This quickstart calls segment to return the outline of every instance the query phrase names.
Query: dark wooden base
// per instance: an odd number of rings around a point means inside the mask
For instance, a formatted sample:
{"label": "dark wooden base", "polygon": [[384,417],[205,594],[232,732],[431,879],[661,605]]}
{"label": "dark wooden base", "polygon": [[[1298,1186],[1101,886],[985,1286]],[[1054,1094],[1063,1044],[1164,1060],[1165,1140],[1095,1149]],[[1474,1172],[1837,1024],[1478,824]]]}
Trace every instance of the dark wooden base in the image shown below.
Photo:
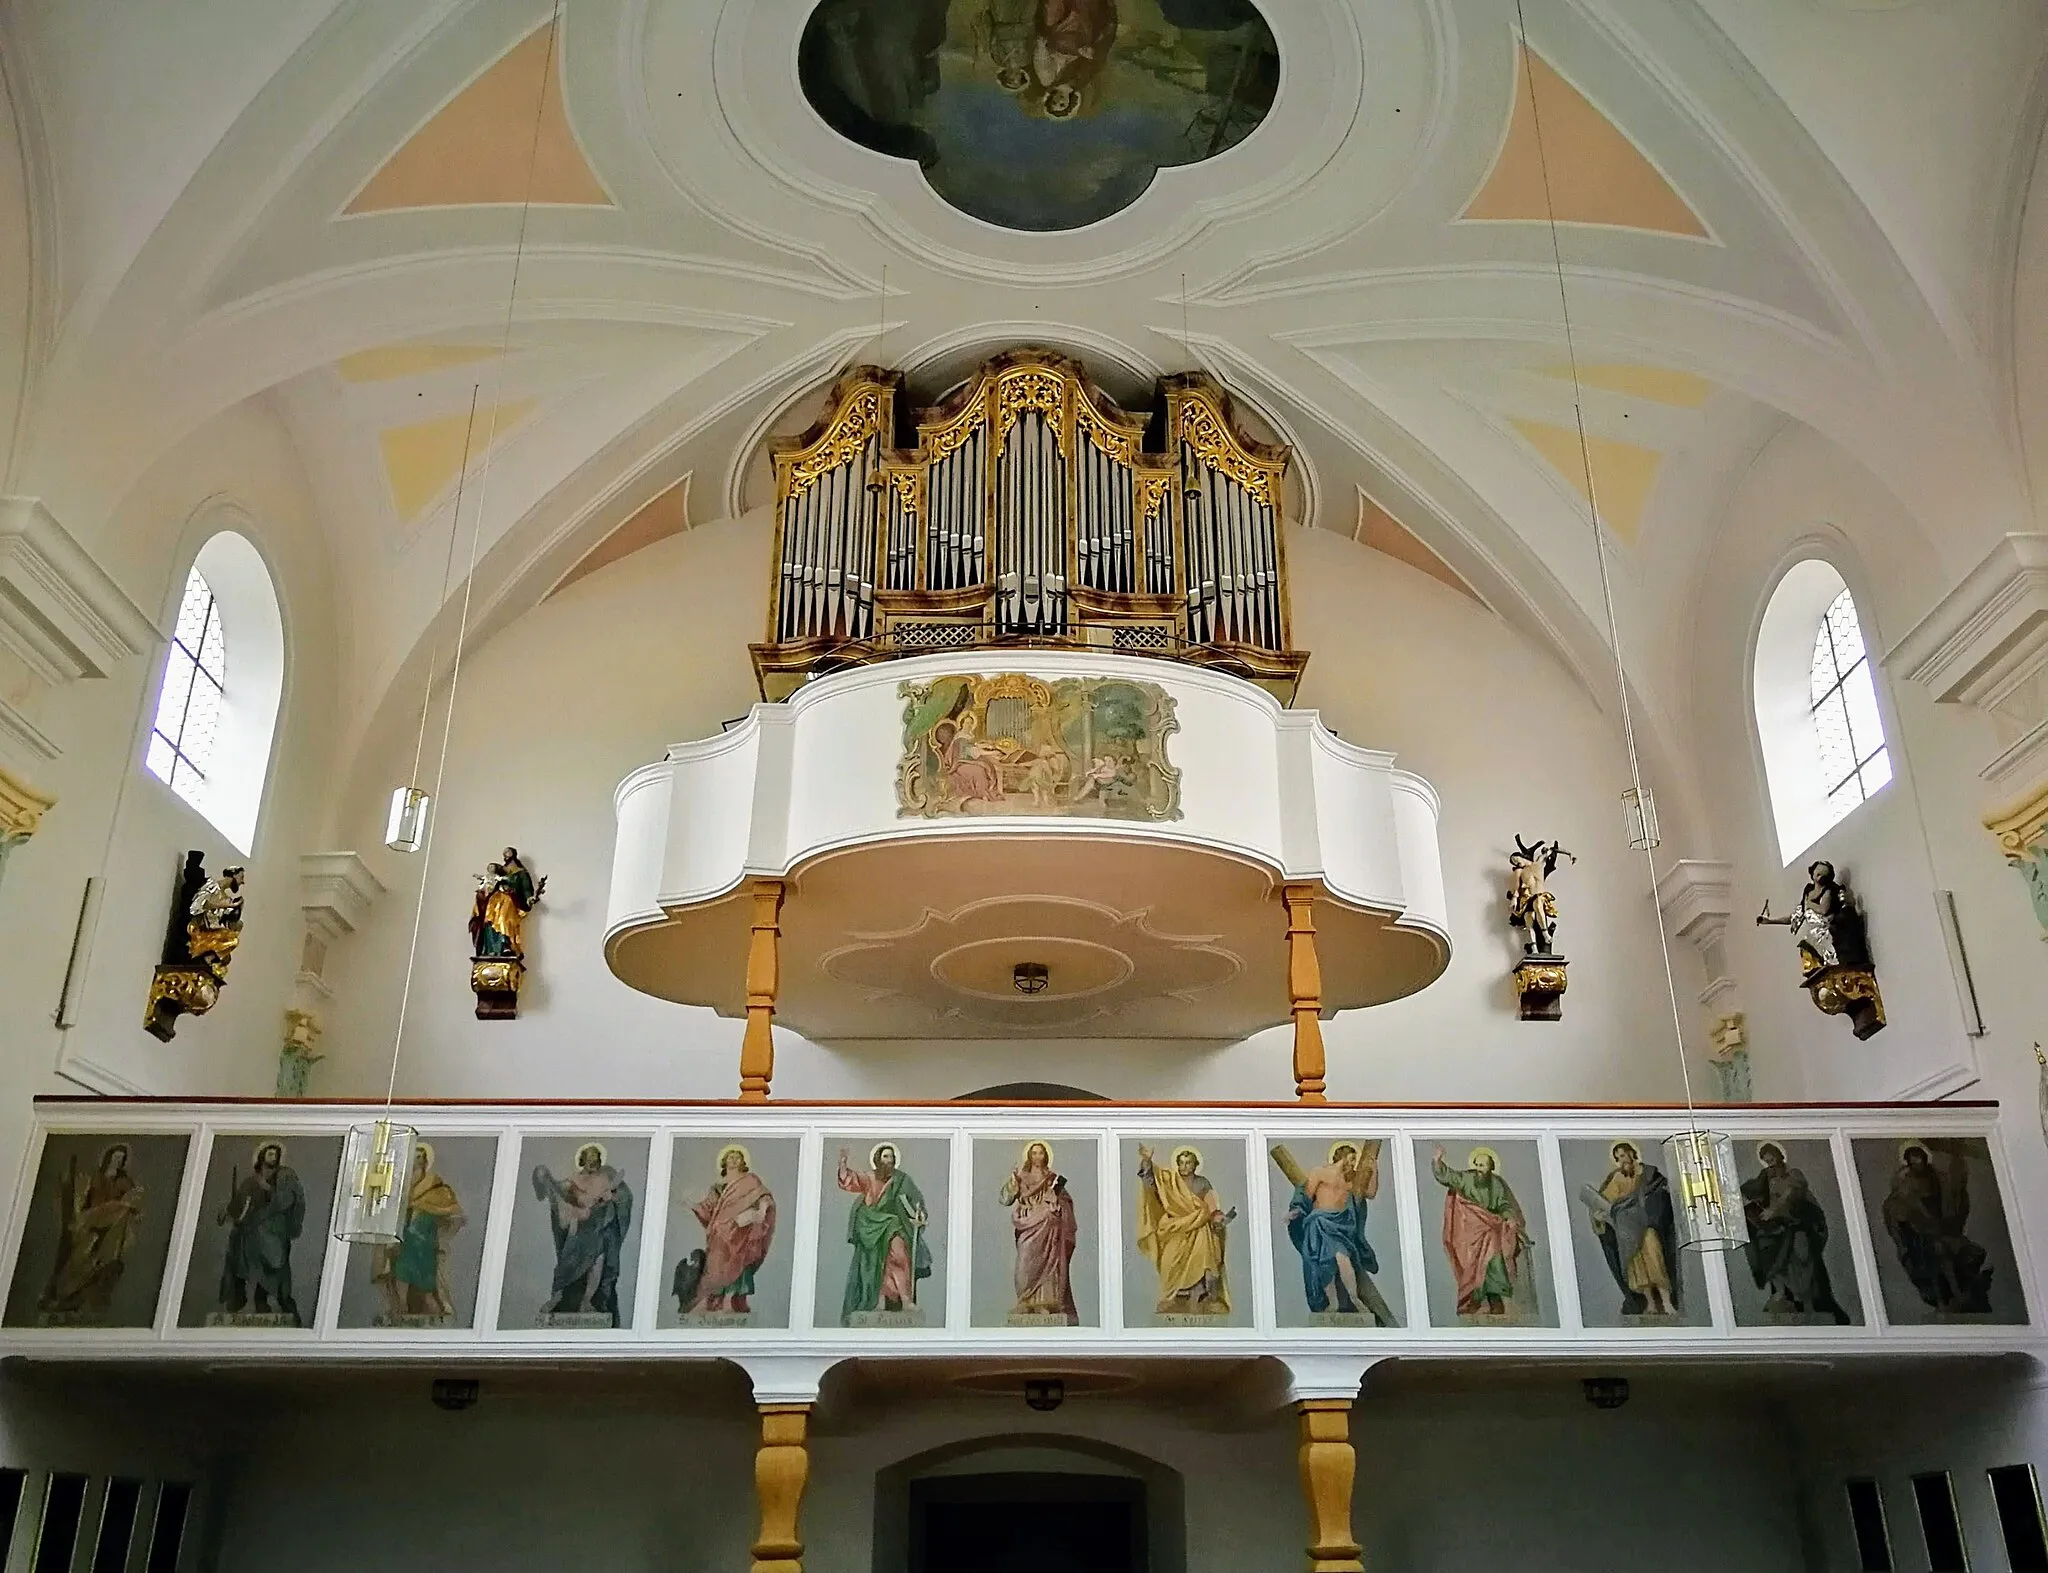
{"label": "dark wooden base", "polygon": [[1515,969],[1514,978],[1519,1004],[1519,1020],[1557,1022],[1562,1016],[1562,999],[1567,987],[1567,961],[1560,955],[1525,955]]}
{"label": "dark wooden base", "polygon": [[472,959],[471,982],[476,998],[475,1017],[480,1020],[510,1020],[517,1018],[519,994],[524,974],[523,963],[515,958],[479,957]]}

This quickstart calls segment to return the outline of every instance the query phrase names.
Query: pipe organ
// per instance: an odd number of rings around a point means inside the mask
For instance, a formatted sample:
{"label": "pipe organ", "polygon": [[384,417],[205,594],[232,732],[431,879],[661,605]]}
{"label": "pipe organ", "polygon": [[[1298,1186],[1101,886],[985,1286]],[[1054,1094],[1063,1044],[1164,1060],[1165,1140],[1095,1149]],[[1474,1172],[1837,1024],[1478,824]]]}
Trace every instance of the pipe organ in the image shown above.
{"label": "pipe organ", "polygon": [[1049,352],[1020,349],[995,358],[913,423],[914,444],[898,424],[899,373],[859,367],[835,385],[820,421],[801,437],[774,443],[776,547],[767,642],[752,648],[763,696],[781,700],[812,676],[853,664],[937,650],[1009,646],[1084,646],[1230,669],[1290,700],[1308,656],[1289,646],[1283,507],[1289,450],[1248,439],[1234,427],[1226,394],[1198,373],[1164,379],[1155,412],[1127,414],[1089,383],[1079,364]]}

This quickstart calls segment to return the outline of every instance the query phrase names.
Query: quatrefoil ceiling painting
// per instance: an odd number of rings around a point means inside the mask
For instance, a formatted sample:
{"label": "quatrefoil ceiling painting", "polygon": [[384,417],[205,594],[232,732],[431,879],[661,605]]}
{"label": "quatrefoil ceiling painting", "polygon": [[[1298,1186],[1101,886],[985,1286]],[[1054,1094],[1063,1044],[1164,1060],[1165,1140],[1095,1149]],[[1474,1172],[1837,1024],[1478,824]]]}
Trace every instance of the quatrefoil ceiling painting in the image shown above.
{"label": "quatrefoil ceiling painting", "polygon": [[806,98],[833,130],[876,153],[916,161],[932,191],[955,209],[1007,229],[1044,232],[1076,229],[1107,217],[1135,202],[1163,167],[1194,164],[1221,154],[1251,134],[1271,109],[1280,76],[1274,35],[1250,0],[821,0],[805,26],[799,48],[799,76]]}

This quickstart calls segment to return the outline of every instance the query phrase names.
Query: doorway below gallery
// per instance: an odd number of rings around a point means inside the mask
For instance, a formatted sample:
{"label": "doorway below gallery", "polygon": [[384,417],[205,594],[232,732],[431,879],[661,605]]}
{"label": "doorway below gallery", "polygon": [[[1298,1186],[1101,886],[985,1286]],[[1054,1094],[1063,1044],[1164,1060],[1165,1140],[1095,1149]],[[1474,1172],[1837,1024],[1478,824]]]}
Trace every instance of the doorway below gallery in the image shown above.
{"label": "doorway below gallery", "polygon": [[1016,1472],[942,1476],[910,1482],[909,1573],[951,1573],[972,1567],[978,1573],[1145,1573],[1147,1569],[1145,1483],[1140,1480],[1092,1474]]}

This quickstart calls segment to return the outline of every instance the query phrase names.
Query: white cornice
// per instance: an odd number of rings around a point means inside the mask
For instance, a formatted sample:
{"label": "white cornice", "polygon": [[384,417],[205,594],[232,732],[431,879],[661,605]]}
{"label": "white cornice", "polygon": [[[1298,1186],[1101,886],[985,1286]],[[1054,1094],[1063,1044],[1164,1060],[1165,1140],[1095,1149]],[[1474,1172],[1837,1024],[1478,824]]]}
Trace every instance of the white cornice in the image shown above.
{"label": "white cornice", "polygon": [[1732,909],[1733,866],[1723,861],[1679,860],[1657,882],[1655,895],[1669,931],[1703,947],[1720,939]]}
{"label": "white cornice", "polygon": [[83,677],[104,678],[125,658],[152,649],[161,637],[152,622],[118,584],[36,498],[0,497],[0,641],[48,683],[59,684]]}
{"label": "white cornice", "polygon": [[300,860],[301,904],[309,930],[329,943],[355,931],[376,900],[385,893],[386,888],[355,851],[332,851],[304,855]]}
{"label": "white cornice", "polygon": [[1884,661],[1888,669],[1931,690],[1938,701],[1992,708],[2048,663],[2048,534],[2008,534],[1897,643]]}
{"label": "white cornice", "polygon": [[62,749],[16,708],[0,697],[0,767],[33,770],[58,757]]}

